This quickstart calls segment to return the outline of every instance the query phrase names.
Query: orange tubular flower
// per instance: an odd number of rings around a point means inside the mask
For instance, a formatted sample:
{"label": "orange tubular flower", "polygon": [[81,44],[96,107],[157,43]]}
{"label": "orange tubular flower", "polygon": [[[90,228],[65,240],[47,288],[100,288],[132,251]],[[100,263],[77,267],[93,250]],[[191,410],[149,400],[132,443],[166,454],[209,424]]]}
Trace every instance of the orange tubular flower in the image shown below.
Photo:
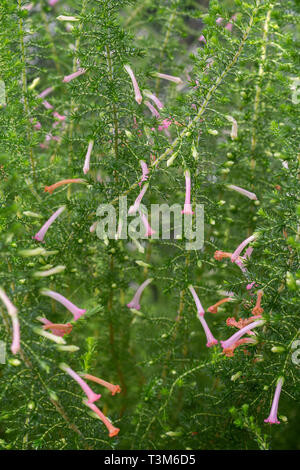
{"label": "orange tubular flower", "polygon": [[232,357],[234,356],[234,352],[237,347],[243,344],[251,343],[255,344],[256,342],[256,340],[251,338],[242,338],[238,340],[231,346],[223,349],[223,353],[224,353],[226,357]]}
{"label": "orange tubular flower", "polygon": [[209,307],[208,310],[211,313],[217,313],[218,309],[218,307],[224,303],[231,301],[232,298],[231,297],[227,297],[227,298],[222,299],[215,304]]}
{"label": "orange tubular flower", "polygon": [[100,410],[97,406],[92,403],[90,403],[87,401],[83,402],[94,412],[97,414],[100,419],[104,424],[107,428],[109,432],[109,437],[113,437],[117,435],[119,433],[120,429],[115,427],[110,421]]}
{"label": "orange tubular flower", "polygon": [[110,390],[113,396],[117,393],[121,393],[121,389],[119,385],[115,385],[108,382],[99,378],[89,374],[83,373],[84,374],[80,374],[84,379],[93,381],[105,387]]}
{"label": "orange tubular flower", "polygon": [[263,291],[261,290],[259,290],[257,294],[257,301],[255,306],[252,310],[252,314],[254,315],[258,315],[259,316],[263,313],[264,309],[262,308],[261,307],[261,299],[263,295]]}
{"label": "orange tubular flower", "polygon": [[74,183],[85,183],[86,181],[82,179],[76,178],[78,179],[68,179],[62,180],[50,186],[45,186],[45,192],[49,192],[51,195],[55,189],[65,184]]}
{"label": "orange tubular flower", "polygon": [[217,250],[214,255],[214,257],[217,261],[221,261],[224,258],[231,258],[232,254],[233,253],[229,253]]}
{"label": "orange tubular flower", "polygon": [[71,323],[63,324],[56,324],[51,322],[44,325],[43,324],[43,329],[45,330],[50,329],[54,331],[62,332],[64,334],[70,334],[72,330],[72,325]]}

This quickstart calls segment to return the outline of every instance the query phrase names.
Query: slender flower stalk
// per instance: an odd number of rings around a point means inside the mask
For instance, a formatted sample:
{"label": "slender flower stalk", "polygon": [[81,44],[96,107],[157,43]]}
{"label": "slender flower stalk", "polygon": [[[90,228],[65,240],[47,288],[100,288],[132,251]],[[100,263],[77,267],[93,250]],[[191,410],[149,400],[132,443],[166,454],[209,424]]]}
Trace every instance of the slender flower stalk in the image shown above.
{"label": "slender flower stalk", "polygon": [[144,90],[143,93],[145,96],[152,100],[155,104],[160,110],[163,109],[164,105],[163,104],[156,95],[152,93],[147,90]]}
{"label": "slender flower stalk", "polygon": [[184,209],[182,212],[182,214],[193,214],[191,202],[191,181],[190,172],[187,168],[187,170],[185,170],[185,177],[186,191],[185,198]]}
{"label": "slender flower stalk", "polygon": [[65,206],[61,206],[57,211],[55,211],[52,215],[42,227],[34,236],[33,239],[34,239],[40,242],[43,242],[45,236],[48,230],[53,223],[60,214],[65,210]]}
{"label": "slender flower stalk", "polygon": [[88,402],[84,402],[93,412],[97,414],[97,415],[101,420],[108,430],[109,432],[109,437],[114,437],[119,433],[120,429],[115,427],[110,421],[101,411],[97,406],[93,404]]}
{"label": "slender flower stalk", "polygon": [[140,310],[140,299],[143,292],[146,287],[151,283],[153,279],[151,278],[149,278],[140,285],[137,290],[132,300],[127,305],[127,307],[133,309]]}
{"label": "slender flower stalk", "polygon": [[149,185],[147,183],[143,185],[143,187],[140,192],[133,205],[129,207],[128,214],[131,215],[135,213],[139,210],[139,208],[141,201],[147,190]]}
{"label": "slender flower stalk", "polygon": [[233,185],[227,185],[228,188],[238,192],[243,195],[247,197],[252,200],[257,200],[257,198],[256,194],[246,190],[240,187]]}
{"label": "slender flower stalk", "polygon": [[72,329],[72,325],[71,323],[61,324],[57,324],[53,323],[46,318],[42,317],[38,317],[37,319],[44,324],[43,329],[45,330],[50,329],[54,335],[62,337],[66,334],[66,335],[71,333]]}
{"label": "slender flower stalk", "polygon": [[209,347],[214,346],[212,345],[218,344],[218,340],[216,339],[215,339],[210,330],[203,315],[198,313],[198,317],[201,323],[203,328],[206,335],[207,341],[206,346]]}
{"label": "slender flower stalk", "polygon": [[76,306],[71,302],[63,296],[60,294],[51,290],[45,289],[41,289],[41,294],[52,298],[57,301],[63,305],[72,313],[74,317],[74,321],[78,320],[86,311],[85,309],[81,309]]}
{"label": "slender flower stalk", "polygon": [[259,290],[257,294],[257,299],[255,307],[252,310],[252,314],[255,315],[259,315],[259,316],[263,313],[264,309],[262,308],[261,307],[261,300],[263,295],[263,291],[261,290]]}
{"label": "slender flower stalk", "polygon": [[228,302],[232,300],[232,297],[227,297],[222,299],[215,304],[209,307],[208,310],[211,313],[217,313],[218,309],[218,307],[224,303]]}
{"label": "slender flower stalk", "polygon": [[19,352],[20,348],[20,329],[17,311],[17,309],[12,303],[2,288],[0,288],[0,298],[4,304],[7,310],[12,322],[12,333],[13,331],[12,337],[11,350],[13,354],[17,354]]}
{"label": "slender flower stalk", "polygon": [[236,262],[242,251],[248,244],[255,240],[257,236],[256,235],[252,235],[243,241],[237,248],[234,252],[231,257],[231,261],[234,262]]}
{"label": "slender flower stalk", "polygon": [[85,73],[86,73],[86,69],[82,68],[78,68],[80,69],[70,75],[64,76],[63,81],[64,83],[68,83],[72,80]]}
{"label": "slender flower stalk", "polygon": [[146,181],[148,178],[149,170],[147,164],[142,160],[140,160],[140,164],[142,168],[142,177],[140,183],[139,181],[139,186],[141,186],[142,182]]}
{"label": "slender flower stalk", "polygon": [[147,216],[143,213],[140,212],[140,216],[144,226],[145,230],[145,236],[147,237],[151,236],[156,233],[155,232],[151,227],[148,221],[148,220]]}
{"label": "slender flower stalk", "polygon": [[269,416],[268,418],[264,420],[265,423],[274,424],[280,424],[280,422],[277,417],[278,407],[281,392],[283,383],[284,383],[284,379],[283,377],[279,377],[277,381],[275,392]]}
{"label": "slender flower stalk", "polygon": [[94,143],[94,140],[90,140],[89,142],[87,151],[83,168],[83,173],[85,174],[89,171],[90,167],[90,158]]}
{"label": "slender flower stalk", "polygon": [[181,79],[181,78],[174,76],[169,75],[161,73],[156,72],[152,74],[158,78],[163,79],[174,82],[174,83],[179,84],[183,83]]}
{"label": "slender flower stalk", "polygon": [[124,68],[129,75],[131,79],[135,95],[135,99],[139,105],[142,101],[142,96],[136,79],[134,74],[130,66],[129,65],[125,65]]}
{"label": "slender flower stalk", "polygon": [[82,378],[66,364],[65,363],[61,363],[59,367],[62,370],[71,376],[79,385],[87,396],[88,397],[88,401],[87,403],[91,404],[101,398],[101,394],[96,394]]}
{"label": "slender flower stalk", "polygon": [[206,313],[205,312],[203,308],[199,298],[195,290],[192,285],[189,285],[188,287],[194,299],[197,309],[197,314],[201,316],[202,316]]}
{"label": "slender flower stalk", "polygon": [[121,389],[119,385],[115,385],[108,382],[92,375],[84,373],[83,373],[81,374],[80,374],[84,379],[93,381],[107,388],[112,394],[113,397],[116,393],[121,393]]}
{"label": "slender flower stalk", "polygon": [[252,322],[248,325],[243,328],[242,328],[228,339],[225,341],[221,341],[221,345],[223,349],[225,349],[229,348],[246,333],[250,330],[259,326],[261,326],[266,322],[263,320],[259,320]]}
{"label": "slender flower stalk", "polygon": [[82,179],[76,178],[74,179],[68,179],[62,180],[50,186],[45,186],[45,192],[49,192],[51,195],[55,189],[65,184],[76,183],[86,183],[86,181]]}
{"label": "slender flower stalk", "polygon": [[154,117],[158,119],[160,118],[160,115],[156,108],[148,101],[145,101],[145,104],[151,112]]}

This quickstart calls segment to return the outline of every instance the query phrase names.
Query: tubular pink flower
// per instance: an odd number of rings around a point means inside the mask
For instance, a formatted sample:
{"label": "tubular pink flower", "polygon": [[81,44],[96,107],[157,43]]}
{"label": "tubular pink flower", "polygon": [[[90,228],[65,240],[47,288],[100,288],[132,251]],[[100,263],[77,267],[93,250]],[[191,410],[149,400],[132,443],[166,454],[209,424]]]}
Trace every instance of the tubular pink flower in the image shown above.
{"label": "tubular pink flower", "polygon": [[185,177],[186,189],[185,200],[184,209],[182,212],[182,214],[193,214],[191,203],[190,201],[191,197],[191,181],[190,174],[189,170],[185,170]]}
{"label": "tubular pink flower", "polygon": [[256,235],[252,235],[243,241],[237,248],[234,252],[231,257],[231,261],[234,262],[236,262],[242,251],[247,245],[256,239]]}
{"label": "tubular pink flower", "polygon": [[61,116],[58,112],[54,111],[56,112],[53,112],[53,116],[59,121],[64,121],[66,118],[66,116],[62,115]]}
{"label": "tubular pink flower", "polygon": [[181,79],[181,78],[178,77],[165,74],[156,72],[155,75],[158,78],[164,79],[179,84],[183,83]]}
{"label": "tubular pink flower", "polygon": [[66,206],[62,206],[56,211],[55,211],[45,224],[42,227],[34,236],[33,239],[34,239],[40,242],[43,242],[45,235],[47,231],[52,224],[60,214],[64,211],[65,207]]}
{"label": "tubular pink flower", "polygon": [[144,234],[148,237],[149,236],[151,236],[156,233],[155,232],[151,227],[148,221],[148,219],[145,214],[144,214],[140,212],[140,215],[145,228],[146,233]]}
{"label": "tubular pink flower", "polygon": [[233,185],[228,185],[227,187],[232,190],[236,191],[252,200],[257,200],[257,198],[256,194],[248,191],[240,187]]}
{"label": "tubular pink flower", "polygon": [[139,105],[142,101],[142,96],[136,79],[134,74],[130,66],[129,65],[125,65],[124,68],[129,75],[131,79],[134,90],[135,95],[135,99]]}
{"label": "tubular pink flower", "polygon": [[101,394],[96,394],[81,377],[66,364],[63,363],[59,365],[61,369],[72,377],[79,385],[87,396],[88,397],[88,401],[87,403],[91,404],[101,398]]}
{"label": "tubular pink flower", "polygon": [[48,101],[44,100],[42,103],[45,108],[48,109],[53,109],[53,107]]}
{"label": "tubular pink flower", "polygon": [[247,284],[246,288],[247,290],[251,290],[255,284],[255,281],[254,281],[251,283]]}
{"label": "tubular pink flower", "polygon": [[221,345],[223,349],[227,349],[229,348],[246,333],[256,327],[263,325],[266,322],[263,320],[260,320],[252,322],[243,328],[242,328],[228,339],[225,341],[221,341]]}
{"label": "tubular pink flower", "polygon": [[91,233],[94,232],[98,223],[98,221],[95,221],[90,227],[89,229]]}
{"label": "tubular pink flower", "polygon": [[82,179],[78,178],[73,178],[75,179],[68,179],[62,180],[49,186],[45,186],[44,192],[49,192],[51,195],[55,189],[65,184],[76,183],[85,183],[86,181]]}
{"label": "tubular pink flower", "polygon": [[47,318],[43,317],[38,317],[38,320],[44,324],[43,329],[50,329],[54,335],[62,337],[66,334],[67,334],[71,333],[72,329],[72,327],[71,323],[63,324],[55,324],[48,320]]}
{"label": "tubular pink flower", "polygon": [[244,256],[241,258],[245,259],[250,258],[253,251],[253,247],[248,247],[246,251]]}
{"label": "tubular pink flower", "polygon": [[158,108],[158,109],[162,110],[164,106],[163,104],[156,95],[152,93],[147,91],[143,91],[144,95],[146,96],[153,101]]}
{"label": "tubular pink flower", "polygon": [[48,0],[49,7],[50,6],[55,6],[56,4],[56,2],[57,4],[59,0]]}
{"label": "tubular pink flower", "polygon": [[148,183],[145,183],[143,187],[135,201],[133,205],[129,207],[128,214],[131,215],[137,212],[139,209],[140,204],[142,199],[148,188]]}
{"label": "tubular pink flower", "polygon": [[284,379],[283,377],[279,377],[277,381],[277,383],[273,400],[270,413],[268,418],[264,420],[265,423],[274,424],[280,424],[280,422],[277,417],[278,407],[279,400]]}
{"label": "tubular pink flower", "polygon": [[167,118],[163,120],[161,125],[159,127],[158,125],[158,130],[160,131],[168,129],[168,128],[172,123],[173,122],[169,119]]}
{"label": "tubular pink flower", "polygon": [[81,75],[85,73],[86,73],[86,69],[82,68],[79,68],[77,71],[71,74],[64,77],[63,80],[64,83],[67,83]]}
{"label": "tubular pink flower", "polygon": [[195,290],[192,285],[189,285],[188,287],[194,299],[197,309],[197,311],[198,315],[202,316],[206,313],[205,312],[203,308],[199,298]]}
{"label": "tubular pink flower", "polygon": [[145,101],[145,104],[151,112],[153,116],[157,118],[157,119],[160,118],[160,114],[159,113],[156,109],[149,101]]}
{"label": "tubular pink flower", "polygon": [[148,178],[149,170],[147,164],[142,160],[140,160],[140,162],[142,169],[142,177],[140,183],[139,181],[139,186],[141,186],[142,182],[146,181]]}
{"label": "tubular pink flower", "polygon": [[153,279],[151,278],[149,278],[140,285],[137,290],[131,302],[127,304],[128,309],[129,308],[132,308],[138,310],[140,310],[140,298],[145,288],[151,283]]}
{"label": "tubular pink flower", "polygon": [[257,342],[255,338],[241,338],[233,344],[230,348],[224,349],[223,348],[223,353],[228,357],[232,357],[234,356],[234,352],[237,347],[242,345],[245,344],[256,344],[256,342]]}
{"label": "tubular pink flower", "polygon": [[233,24],[229,22],[229,24],[228,22],[225,26],[225,30],[226,29],[231,32],[232,32]]}
{"label": "tubular pink flower", "polygon": [[88,149],[86,155],[83,170],[84,174],[85,174],[89,171],[90,167],[90,158],[94,143],[94,141],[92,140],[90,140],[88,145]]}
{"label": "tubular pink flower", "polygon": [[40,98],[44,98],[49,94],[53,92],[54,88],[53,87],[49,87],[46,89],[37,96]]}
{"label": "tubular pink flower", "polygon": [[198,39],[199,41],[205,43],[206,45],[207,42],[204,36],[205,35],[201,35]]}
{"label": "tubular pink flower", "polygon": [[19,352],[20,348],[20,329],[18,317],[17,313],[17,309],[12,303],[2,288],[0,288],[0,298],[4,304],[12,321],[12,328],[13,332],[12,339],[11,350],[13,354],[17,354]]}
{"label": "tubular pink flower", "polygon": [[119,385],[115,385],[108,382],[92,375],[84,373],[83,373],[81,374],[80,374],[84,379],[93,381],[105,387],[109,390],[111,391],[113,397],[116,393],[121,393],[121,389]]}
{"label": "tubular pink flower", "polygon": [[74,321],[78,320],[86,311],[85,309],[81,309],[76,306],[62,295],[56,292],[50,290],[44,289],[41,292],[42,295],[48,296],[59,302],[63,305],[72,313],[74,317]]}
{"label": "tubular pink flower", "polygon": [[84,403],[91,409],[91,410],[97,414],[108,430],[109,432],[109,437],[113,437],[117,435],[119,433],[120,429],[115,427],[110,421],[101,411],[97,406],[91,403],[87,402]]}
{"label": "tubular pink flower", "polygon": [[223,19],[222,17],[218,17],[216,20],[216,24],[220,25],[222,23]]}
{"label": "tubular pink flower", "polygon": [[215,339],[210,330],[204,318],[204,315],[198,313],[198,317],[201,323],[203,328],[206,335],[207,341],[206,346],[209,347],[214,346],[212,345],[218,344],[218,340]]}
{"label": "tubular pink flower", "polygon": [[252,310],[252,314],[255,315],[260,315],[262,314],[264,310],[261,306],[261,300],[263,295],[263,291],[261,290],[259,290],[257,294],[257,299],[255,307]]}

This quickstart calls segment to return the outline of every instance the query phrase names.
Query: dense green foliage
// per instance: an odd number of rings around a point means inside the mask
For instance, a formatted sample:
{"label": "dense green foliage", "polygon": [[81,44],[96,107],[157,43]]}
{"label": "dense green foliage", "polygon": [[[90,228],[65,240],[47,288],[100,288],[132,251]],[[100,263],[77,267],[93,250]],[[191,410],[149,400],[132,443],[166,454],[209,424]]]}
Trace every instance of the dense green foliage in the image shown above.
{"label": "dense green foliage", "polygon": [[[210,0],[60,0],[52,7],[46,1],[2,0],[0,7],[0,80],[5,84],[6,104],[0,108],[1,213],[0,218],[1,271],[0,285],[17,308],[21,331],[21,352],[11,354],[11,321],[1,301],[0,339],[6,343],[6,362],[0,365],[0,444],[3,449],[299,449],[299,365],[292,359],[299,330],[299,106],[293,84],[300,75],[299,53],[300,7],[298,0]],[[204,204],[205,240],[202,250],[185,250],[186,240],[142,240],[139,246],[127,240],[102,240],[89,230],[101,202],[118,204],[118,196],[126,194],[131,205],[140,191],[141,158],[149,165],[149,187],[143,201],[147,207],[152,203],[184,204],[185,190],[184,169],[190,169],[193,203]],[[225,356],[220,345],[208,348],[188,285],[193,284],[205,309],[205,317],[216,339],[227,340],[236,330],[226,325],[227,317],[249,318],[258,294],[245,288],[251,280],[264,292],[262,301],[264,325],[256,329],[258,344],[236,348],[233,357]],[[84,404],[80,387],[58,367],[61,362],[119,385],[123,392],[112,397],[108,391],[93,383],[92,389],[103,394],[98,405],[121,432],[110,439],[104,426]],[[80,347],[79,351],[62,351],[56,343],[38,333],[40,315],[56,323],[70,322],[71,314],[58,303],[39,293],[45,287],[60,293],[87,311],[74,325],[65,342]],[[231,252],[252,233],[258,234],[251,257],[246,263],[247,276],[230,259],[214,260],[215,250]],[[131,80],[123,65],[131,65],[141,90],[151,90],[165,104],[157,120],[143,103],[135,102]],[[266,424],[278,376],[285,377],[279,405],[279,426]],[[67,208],[48,231],[43,244],[31,239],[53,212],[64,204]],[[139,284],[149,277],[154,279],[143,295],[139,312],[126,307]],[[67,178],[83,178],[87,183],[62,186],[49,195],[43,188]],[[84,176],[82,169],[89,140],[94,140],[90,171]],[[231,291],[235,297],[212,315],[206,309],[227,295]],[[258,200],[251,200],[226,186],[230,183],[256,193]],[[35,272],[65,265],[65,271],[48,277],[36,277]],[[54,109],[45,109],[38,94],[50,86],[54,89],[47,97]],[[154,77],[154,71],[181,77],[182,85]],[[43,246],[51,254],[26,257],[22,251]],[[62,78],[77,70],[79,65],[87,72],[66,84]],[[232,116],[238,124],[238,138],[231,139],[231,124],[226,116]],[[167,134],[157,129],[163,119],[173,119]],[[80,21],[70,22],[56,20],[59,15],[75,16]],[[170,155],[176,156],[172,165],[165,165]],[[232,29],[224,27],[235,14]],[[54,110],[66,120],[53,116]],[[202,33],[207,41],[198,41]]]}

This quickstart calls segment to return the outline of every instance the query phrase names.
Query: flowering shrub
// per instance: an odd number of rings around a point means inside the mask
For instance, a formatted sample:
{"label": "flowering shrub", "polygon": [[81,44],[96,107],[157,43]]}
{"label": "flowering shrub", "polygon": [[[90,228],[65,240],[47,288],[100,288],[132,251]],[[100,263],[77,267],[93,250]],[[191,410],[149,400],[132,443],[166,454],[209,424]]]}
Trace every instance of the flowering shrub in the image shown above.
{"label": "flowering shrub", "polygon": [[[299,2],[267,0],[163,0],[2,0],[0,7],[1,34],[0,49],[1,214],[0,345],[0,447],[6,449],[296,449],[299,390],[299,228],[299,105],[297,83],[299,75]],[[169,238],[161,237],[144,209],[152,204],[180,204],[184,220],[195,220],[197,204],[204,207],[204,245],[198,249],[186,249],[187,236],[176,237],[174,225]],[[122,225],[114,236],[101,237],[99,207],[105,203],[117,209],[120,196],[128,199],[129,216],[139,215],[144,238],[121,237]]]}

